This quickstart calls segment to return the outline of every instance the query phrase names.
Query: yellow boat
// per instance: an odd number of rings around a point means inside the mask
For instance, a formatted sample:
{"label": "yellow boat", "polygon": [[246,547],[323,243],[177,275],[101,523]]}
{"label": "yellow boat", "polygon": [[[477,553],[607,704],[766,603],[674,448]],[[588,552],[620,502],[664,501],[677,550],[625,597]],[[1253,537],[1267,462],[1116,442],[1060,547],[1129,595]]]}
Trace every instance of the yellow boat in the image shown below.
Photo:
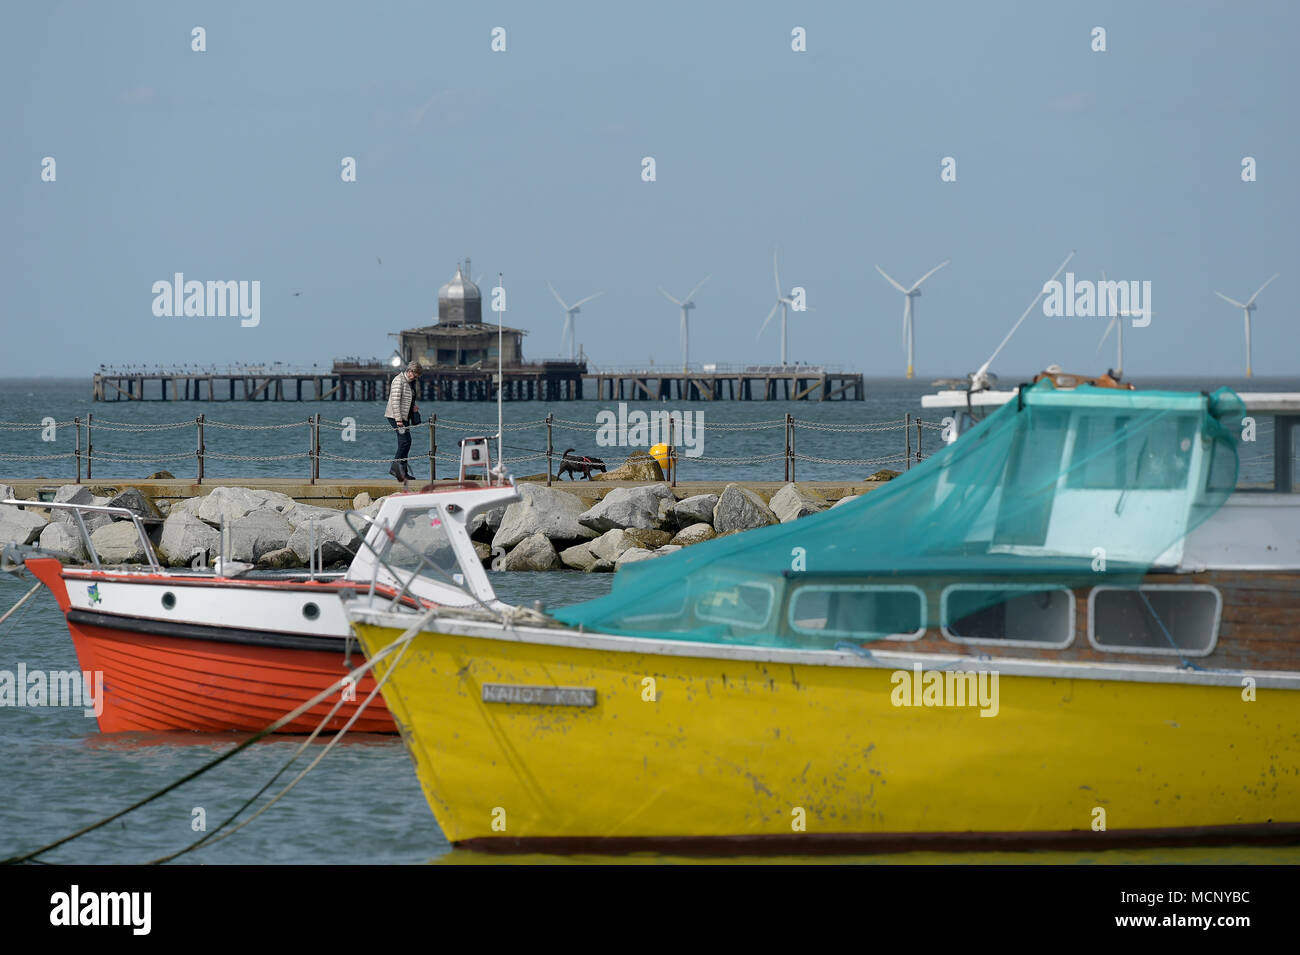
{"label": "yellow boat", "polygon": [[[1241,503],[1229,484],[1214,506],[1216,436],[1204,396],[1056,396],[1037,388],[981,425],[986,436],[1011,422],[1007,440],[1024,451],[1028,437],[1050,433],[1057,457],[1042,464],[1056,476],[1046,514],[1032,482],[966,499],[962,559],[954,562],[936,543],[872,566],[858,547],[864,526],[891,527],[921,494],[949,503],[976,484],[962,481],[962,468],[985,469],[972,431],[924,476],[890,497],[701,546],[621,571],[611,596],[552,615],[494,606],[443,613],[419,631],[401,609],[354,600],[349,616],[368,655],[400,639],[407,647],[375,670],[441,831],[453,844],[491,851],[864,852],[902,848],[1093,847],[1293,841],[1300,838],[1300,669],[1294,635],[1300,625],[1295,554],[1280,554],[1277,566],[1246,568],[1236,532],[1264,506],[1279,540],[1300,537],[1294,495],[1268,492]],[[1098,430],[1098,407],[1146,424],[1124,437],[1143,453],[1104,487],[1091,454],[1076,473],[1070,460]],[[1077,528],[1132,509],[1136,532],[1111,531],[1112,561],[1100,571],[1089,539],[1079,561],[1057,544],[1060,519]],[[793,552],[806,567],[776,567],[765,555]],[[446,522],[460,551],[467,514]],[[935,515],[931,508],[904,531],[915,536]],[[1023,473],[1025,457],[988,452]],[[1049,408],[1032,427],[1012,416]],[[981,534],[988,540],[978,559],[969,546]]]}
{"label": "yellow boat", "polygon": [[[409,745],[424,792],[445,836],[456,845],[523,850],[731,847],[870,850],[942,842],[978,847],[1007,843],[1078,844],[1235,841],[1296,833],[1300,817],[1299,675],[1255,673],[1257,700],[1244,704],[1240,675],[1188,675],[1170,684],[1168,668],[1090,665],[1086,677],[1067,666],[999,659],[996,718],[984,718],[991,706],[895,706],[902,674],[951,673],[958,657],[878,652],[868,659],[850,653],[726,648],[438,618],[414,639],[383,693]],[[360,610],[354,624],[368,655],[389,644],[406,626],[400,615]],[[966,660],[966,670],[989,669],[988,661]]]}

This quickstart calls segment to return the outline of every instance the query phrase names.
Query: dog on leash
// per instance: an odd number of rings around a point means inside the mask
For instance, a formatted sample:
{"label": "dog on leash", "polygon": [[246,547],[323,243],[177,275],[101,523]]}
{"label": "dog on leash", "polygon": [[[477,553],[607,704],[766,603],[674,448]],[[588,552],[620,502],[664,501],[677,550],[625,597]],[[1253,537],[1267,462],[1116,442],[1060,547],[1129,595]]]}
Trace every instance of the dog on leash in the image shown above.
{"label": "dog on leash", "polygon": [[591,474],[594,469],[604,473],[608,471],[602,459],[573,454],[575,449],[569,448],[563,452],[562,461],[556,478],[563,477],[567,472],[572,480],[576,480],[576,475],[581,473],[587,480],[591,480]]}

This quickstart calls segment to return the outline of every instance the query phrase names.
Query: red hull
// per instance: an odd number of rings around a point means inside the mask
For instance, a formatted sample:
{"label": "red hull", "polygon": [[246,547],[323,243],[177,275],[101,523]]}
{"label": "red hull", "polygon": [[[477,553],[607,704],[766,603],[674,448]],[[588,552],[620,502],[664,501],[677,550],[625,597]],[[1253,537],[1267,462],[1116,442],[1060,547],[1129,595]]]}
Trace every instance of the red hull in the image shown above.
{"label": "red hull", "polygon": [[[346,675],[343,654],[323,651],[272,648],[126,632],[68,622],[81,669],[104,672],[104,704],[97,722],[102,732],[183,730],[216,732],[231,731],[258,732]],[[352,733],[396,733],[396,726],[381,697],[377,696],[352,726]],[[355,701],[344,702],[325,726],[326,731],[340,730],[375,686],[369,672],[355,686]],[[337,694],[279,729],[278,733],[311,733],[339,699]],[[364,659],[358,648],[353,659],[359,662]]]}
{"label": "red hull", "polygon": [[[346,675],[343,653],[336,651],[256,646],[218,640],[173,637],[84,624],[66,620],[82,671],[102,671],[104,679],[103,709],[97,720],[102,732],[149,731],[257,732],[265,728]],[[27,561],[27,568],[51,590],[65,615],[70,606],[60,562],[44,558]],[[353,725],[351,732],[393,734],[398,730],[379,694]],[[355,700],[343,703],[326,725],[326,732],[341,729],[374,687],[374,679],[367,672],[354,689]],[[304,734],[312,732],[337,701],[337,697],[314,707],[276,732]],[[364,659],[358,646],[354,659]]]}

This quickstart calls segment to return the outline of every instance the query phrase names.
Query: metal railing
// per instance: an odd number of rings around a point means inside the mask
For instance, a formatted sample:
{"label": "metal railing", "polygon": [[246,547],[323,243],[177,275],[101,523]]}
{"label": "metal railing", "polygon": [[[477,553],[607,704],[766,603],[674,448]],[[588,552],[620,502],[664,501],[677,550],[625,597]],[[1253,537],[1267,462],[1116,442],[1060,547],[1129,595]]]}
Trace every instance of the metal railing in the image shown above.
{"label": "metal railing", "polygon": [[154,573],[161,572],[161,567],[139,514],[125,507],[113,507],[105,505],[82,504],[61,502],[47,502],[12,499],[4,499],[0,504],[36,509],[54,509],[71,510],[82,535],[85,546],[95,568],[101,568],[101,562],[81,513],[101,513],[130,519],[135,526],[144,555]]}
{"label": "metal railing", "polygon": [[272,375],[309,377],[332,374],[329,366],[314,365],[309,367],[289,365],[282,362],[230,364],[222,366],[179,365],[129,366],[102,366],[94,373],[103,376],[126,378],[131,377],[172,377],[176,378],[195,377],[228,377]]}
{"label": "metal railing", "polygon": [[[196,484],[206,481],[209,461],[257,463],[301,461],[309,485],[321,480],[323,462],[347,464],[388,464],[395,459],[390,456],[371,458],[336,454],[322,449],[321,428],[390,433],[394,430],[389,424],[363,424],[325,419],[318,412],[304,419],[274,424],[242,424],[210,419],[203,413],[192,419],[158,423],[133,423],[100,419],[91,414],[55,424],[74,427],[73,450],[64,453],[29,455],[0,452],[0,467],[6,462],[69,461],[75,469],[75,483],[93,482],[95,465],[138,464],[157,467],[183,461],[194,461]],[[783,480],[796,481],[798,463],[833,466],[907,469],[924,458],[924,432],[943,427],[906,413],[902,419],[860,423],[826,422],[798,418],[788,412],[784,417],[747,422],[695,424],[703,434],[782,432],[782,442],[768,449],[737,456],[687,455],[692,464],[728,466],[771,465],[782,461]],[[502,442],[511,465],[545,460],[548,486],[557,479],[566,459],[557,446],[556,431],[583,434],[582,440],[567,436],[566,441],[600,443],[601,428],[595,422],[561,418],[550,412],[544,418],[504,424]],[[896,433],[900,439],[898,451],[872,457],[825,457],[799,450],[800,432],[819,432],[840,441],[841,436]],[[305,447],[301,452],[252,455],[213,448],[210,431],[286,432],[304,428]],[[460,455],[438,453],[438,426],[462,435],[494,432],[496,426],[433,414],[418,428],[427,435],[426,451],[403,458],[408,468],[423,460],[430,481],[436,481],[439,463],[454,471],[459,466]],[[192,450],[148,454],[103,449],[104,435],[138,436],[193,429]],[[669,447],[665,478],[676,485],[683,425],[679,418],[664,412],[658,436]],[[544,446],[536,447],[519,443],[514,434],[525,431],[544,432]],[[0,421],[0,430],[40,430],[47,425]],[[581,469],[580,455],[572,459]]]}

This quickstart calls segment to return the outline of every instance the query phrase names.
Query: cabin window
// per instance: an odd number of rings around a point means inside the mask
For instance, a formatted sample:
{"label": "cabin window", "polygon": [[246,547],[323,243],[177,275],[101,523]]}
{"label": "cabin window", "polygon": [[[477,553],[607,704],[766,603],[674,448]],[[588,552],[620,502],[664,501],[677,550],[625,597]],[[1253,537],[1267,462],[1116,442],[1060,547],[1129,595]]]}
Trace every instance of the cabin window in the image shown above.
{"label": "cabin window", "polygon": [[1068,433],[1069,417],[1067,413],[1050,410],[1039,410],[1036,428],[1018,433],[1014,439],[1004,476],[994,540],[999,544],[1042,546],[1045,542],[1051,519],[1062,453]]}
{"label": "cabin window", "polygon": [[[641,612],[637,613],[630,613],[622,617],[620,621],[621,626],[633,629],[648,626],[652,627],[665,621],[678,620],[686,611],[687,595],[685,589],[680,589],[668,595],[661,595],[656,600],[656,612],[650,613]],[[662,599],[662,607],[658,604]]]}
{"label": "cabin window", "polygon": [[1116,490],[1155,490],[1186,487],[1195,442],[1198,438],[1197,419],[1189,415],[1174,415],[1147,420],[1139,431],[1130,431],[1132,419],[1121,416],[1080,415],[1067,484],[1070,488]]}
{"label": "cabin window", "polygon": [[[1236,455],[1233,450],[1221,442],[1216,441],[1211,445],[1210,460],[1206,482],[1206,491],[1211,492],[1231,492],[1236,488],[1239,478],[1245,479],[1246,462],[1239,463]],[[1238,474],[1239,466],[1242,473]]]}
{"label": "cabin window", "polygon": [[1216,645],[1223,599],[1216,588],[1204,585],[1152,584],[1137,588],[1099,587],[1093,589],[1089,597],[1089,642],[1099,650],[1187,656],[1205,656],[1212,652]]}
{"label": "cabin window", "polygon": [[459,563],[447,533],[444,516],[437,507],[425,509],[410,509],[403,511],[395,528],[395,539],[391,540],[383,556],[384,562],[394,569],[419,573],[423,576],[443,581],[460,571]]}
{"label": "cabin window", "polygon": [[802,635],[863,640],[885,639],[914,640],[924,635],[926,628],[924,593],[918,587],[903,586],[830,585],[808,585],[797,588],[789,604],[788,621],[792,631]]}
{"label": "cabin window", "polygon": [[1075,624],[1074,594],[1068,588],[1026,585],[1001,585],[952,584],[943,592],[941,606],[943,635],[952,641],[962,643],[990,643],[1064,649],[1073,641]]}
{"label": "cabin window", "polygon": [[719,581],[719,586],[697,598],[695,611],[698,618],[712,622],[748,628],[760,628],[768,621],[774,599],[774,587],[764,583],[738,583],[728,587]]}

